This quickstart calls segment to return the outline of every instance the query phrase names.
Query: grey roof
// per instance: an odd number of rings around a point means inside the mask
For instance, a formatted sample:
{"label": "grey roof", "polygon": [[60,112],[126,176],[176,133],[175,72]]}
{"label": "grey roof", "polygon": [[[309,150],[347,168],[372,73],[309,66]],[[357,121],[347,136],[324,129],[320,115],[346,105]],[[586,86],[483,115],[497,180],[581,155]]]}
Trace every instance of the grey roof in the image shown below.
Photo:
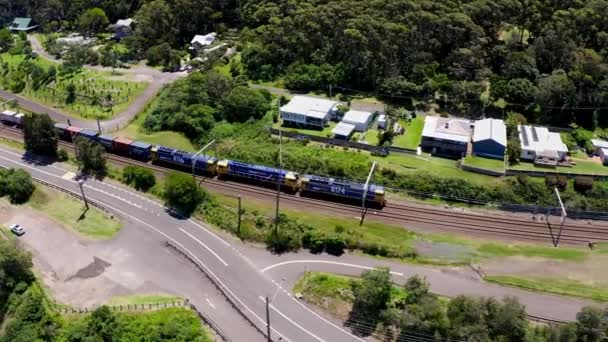
{"label": "grey roof", "polygon": [[349,123],[359,123],[363,124],[368,122],[368,121],[372,115],[372,113],[368,112],[352,110],[348,110],[350,111],[346,112],[342,119],[342,121]]}
{"label": "grey roof", "polygon": [[30,18],[22,18],[18,17],[14,19],[9,28],[14,31],[26,31],[32,29],[36,27],[36,25],[32,25],[30,26],[32,19]]}
{"label": "grey roof", "polygon": [[344,136],[349,136],[355,129],[355,125],[350,124],[342,122],[341,122],[336,125],[336,127],[331,132],[335,135]]}
{"label": "grey roof", "polygon": [[425,124],[423,129],[422,136],[451,141],[455,141],[467,143],[470,141],[471,134],[470,121],[461,119],[445,118],[427,115],[425,118]]}
{"label": "grey roof", "polygon": [[547,151],[567,152],[568,150],[567,146],[562,141],[559,133],[551,132],[545,127],[522,125],[518,126],[518,127],[521,146],[523,150],[532,150],[538,155],[543,155]]}
{"label": "grey roof", "polygon": [[603,148],[608,148],[608,141],[603,140],[599,139],[592,139],[592,145],[593,143],[594,147]]}
{"label": "grey roof", "polygon": [[481,120],[475,122],[473,138],[473,142],[477,142],[487,140],[491,140],[495,141],[501,145],[507,146],[506,127],[503,120],[495,119],[490,118]]}
{"label": "grey roof", "polygon": [[304,96],[294,96],[289,103],[280,108],[280,112],[286,112],[299,114],[314,118],[323,119],[336,107],[338,103],[330,100]]}

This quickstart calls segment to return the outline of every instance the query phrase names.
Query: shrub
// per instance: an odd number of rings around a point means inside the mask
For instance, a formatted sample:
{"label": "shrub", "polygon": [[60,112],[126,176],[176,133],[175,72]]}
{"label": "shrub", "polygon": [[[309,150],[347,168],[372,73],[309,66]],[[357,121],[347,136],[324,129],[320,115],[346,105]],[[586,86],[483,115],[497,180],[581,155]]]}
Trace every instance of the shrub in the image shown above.
{"label": "shrub", "polygon": [[593,189],[594,181],[592,177],[584,176],[576,176],[574,182],[574,188],[576,191],[584,193]]}
{"label": "shrub", "polygon": [[149,170],[145,168],[137,166],[128,166],[123,169],[123,181],[127,184],[131,185],[138,190],[147,191],[155,185],[156,181],[154,174]]}
{"label": "shrub", "polygon": [[66,150],[62,149],[59,149],[57,153],[57,160],[60,161],[67,161],[69,158],[69,156]]}
{"label": "shrub", "polygon": [[35,190],[35,186],[29,173],[21,169],[16,170],[12,169],[3,171],[0,175],[0,192],[5,195],[8,195],[11,203],[23,203],[27,201]]}
{"label": "shrub", "polygon": [[163,195],[167,205],[178,210],[185,215],[189,215],[207,198],[207,194],[199,187],[194,178],[189,175],[177,173],[171,173],[167,178],[165,184]]}

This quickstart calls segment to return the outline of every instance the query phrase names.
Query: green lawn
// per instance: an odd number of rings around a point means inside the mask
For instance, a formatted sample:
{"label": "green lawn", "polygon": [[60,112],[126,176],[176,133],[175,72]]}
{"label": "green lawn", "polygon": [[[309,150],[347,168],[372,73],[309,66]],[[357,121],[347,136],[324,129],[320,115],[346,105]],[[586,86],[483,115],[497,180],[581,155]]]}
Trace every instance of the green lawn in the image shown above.
{"label": "green lawn", "polygon": [[101,211],[92,207],[83,215],[85,209],[83,203],[61,192],[39,185],[28,203],[28,205],[35,209],[45,213],[65,227],[84,237],[92,239],[110,239],[121,229],[122,225],[121,223],[104,215]]}
{"label": "green lawn", "polygon": [[490,184],[494,184],[501,181],[500,178],[483,175],[476,173],[465,171],[459,168],[456,160],[448,159],[434,156],[432,157],[428,154],[424,154],[420,156],[412,154],[394,152],[385,157],[370,157],[374,160],[378,162],[379,166],[390,168],[399,173],[417,173],[422,172],[433,175],[446,178],[458,178],[467,180],[477,184],[485,185]]}
{"label": "green lawn", "polygon": [[294,132],[298,133],[327,138],[331,138],[333,136],[332,131],[338,123],[331,121],[328,126],[321,130],[307,129],[287,127],[282,127],[280,123],[273,124],[273,128],[280,129],[284,131]]}
{"label": "green lawn", "polygon": [[504,161],[500,160],[475,156],[469,156],[464,159],[464,164],[476,167],[495,171],[504,172],[504,168],[505,164]]}
{"label": "green lawn", "polygon": [[393,146],[403,148],[416,149],[420,143],[421,139],[422,131],[424,127],[424,117],[416,117],[409,123],[403,120],[400,120],[400,125],[405,128],[405,133],[402,135],[395,136],[393,140]]}
{"label": "green lawn", "polygon": [[148,109],[141,113],[139,113],[135,120],[128,125],[128,126],[121,130],[112,134],[113,136],[122,137],[145,142],[152,144],[157,144],[182,150],[191,152],[196,150],[196,149],[192,142],[181,133],[169,131],[164,131],[147,133],[142,130],[143,123],[148,112],[152,110],[158,101],[157,97],[148,107]]}
{"label": "green lawn", "polygon": [[513,286],[539,292],[546,292],[569,296],[591,299],[597,301],[604,302],[608,302],[608,286],[601,286],[591,285],[575,281],[567,280],[543,278],[526,278],[511,276],[495,276],[487,276],[484,280],[503,285]]}
{"label": "green lawn", "polygon": [[533,163],[527,162],[520,162],[519,164],[509,167],[510,169],[519,170],[540,171],[544,172],[559,173],[588,174],[608,175],[608,167],[604,166],[600,163],[587,160],[574,159],[576,165],[572,167],[560,167],[554,168],[536,167]]}
{"label": "green lawn", "polygon": [[[57,77],[57,81],[35,90],[28,84],[20,94],[27,98],[47,106],[52,107],[73,116],[88,119],[100,118],[107,119],[125,110],[132,102],[136,98],[141,95],[149,83],[121,80],[117,80],[111,73],[92,70],[84,68],[79,73]],[[9,68],[16,68],[24,59],[24,55],[12,55],[5,53],[0,55],[0,60],[9,64]],[[76,100],[70,104],[66,103],[67,95],[67,88],[68,84],[74,84],[76,88]],[[47,70],[51,66],[59,67],[59,65],[39,57],[33,60],[35,64]],[[109,106],[102,106],[101,102],[107,95],[111,95],[113,103],[111,110]],[[0,86],[8,90],[7,79],[0,78]]]}
{"label": "green lawn", "polygon": [[159,304],[170,303],[180,301],[184,299],[176,296],[165,295],[161,294],[151,294],[149,295],[140,295],[122,296],[118,296],[111,298],[107,305],[130,305],[153,304]]}

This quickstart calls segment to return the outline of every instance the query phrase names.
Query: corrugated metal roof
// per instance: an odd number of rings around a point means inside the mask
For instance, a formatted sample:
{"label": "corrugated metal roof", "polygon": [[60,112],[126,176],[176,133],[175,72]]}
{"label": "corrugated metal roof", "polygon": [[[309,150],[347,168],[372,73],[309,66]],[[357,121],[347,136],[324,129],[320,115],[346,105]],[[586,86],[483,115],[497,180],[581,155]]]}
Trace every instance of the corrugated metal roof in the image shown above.
{"label": "corrugated metal roof", "polygon": [[146,143],[137,141],[135,141],[130,145],[137,148],[146,149],[151,148],[151,144]]}
{"label": "corrugated metal roof", "polygon": [[490,119],[479,120],[475,122],[475,125],[473,137],[473,142],[477,142],[487,140],[493,140],[502,145],[506,146],[507,142],[506,131],[506,127],[503,120],[495,119],[490,118]]}
{"label": "corrugated metal roof", "polygon": [[546,127],[523,125],[518,126],[520,140],[522,145],[522,149],[534,151],[538,155],[544,155],[546,151],[568,152],[567,146],[562,141],[559,133],[550,132]]}
{"label": "corrugated metal roof", "polygon": [[335,135],[344,136],[349,136],[355,129],[355,125],[350,124],[342,122],[341,122],[336,125],[336,127],[331,132]]}
{"label": "corrugated metal roof", "polygon": [[122,144],[131,145],[133,142],[133,140],[125,138],[116,138],[114,141],[117,143]]}
{"label": "corrugated metal roof", "polygon": [[592,145],[593,143],[594,147],[603,148],[608,148],[608,141],[603,140],[599,139],[592,139]]}
{"label": "corrugated metal roof", "polygon": [[286,112],[299,114],[320,119],[324,118],[336,107],[338,103],[330,100],[311,97],[303,96],[294,96],[289,103],[280,108],[280,112]]}
{"label": "corrugated metal roof", "polygon": [[471,137],[470,121],[461,119],[445,118],[427,115],[425,118],[425,124],[423,129],[422,136],[438,139],[468,143]]}
{"label": "corrugated metal roof", "polygon": [[372,114],[373,113],[368,112],[352,110],[347,111],[342,119],[342,121],[349,123],[367,123],[370,118],[371,118]]}
{"label": "corrugated metal roof", "polygon": [[215,40],[216,39],[216,35],[215,31],[205,35],[195,35],[191,41],[191,44],[197,43],[203,46],[211,45]]}
{"label": "corrugated metal roof", "polygon": [[17,113],[13,111],[9,110],[6,110],[2,112],[3,115],[10,116],[16,115]]}

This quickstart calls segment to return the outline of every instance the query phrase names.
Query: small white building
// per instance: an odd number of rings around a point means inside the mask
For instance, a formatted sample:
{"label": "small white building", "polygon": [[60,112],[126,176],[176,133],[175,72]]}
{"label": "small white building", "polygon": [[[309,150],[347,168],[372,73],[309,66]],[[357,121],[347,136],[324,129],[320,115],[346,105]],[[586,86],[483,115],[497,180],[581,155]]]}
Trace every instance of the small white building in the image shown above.
{"label": "small white building", "polygon": [[341,121],[345,123],[354,125],[356,131],[363,132],[367,131],[371,122],[373,117],[372,113],[368,112],[352,110],[348,110],[350,111],[346,112]]}
{"label": "small white building", "polygon": [[280,108],[280,114],[283,121],[283,125],[308,128],[323,129],[327,124],[330,119],[331,115],[337,111],[338,102],[319,98],[303,96],[294,96],[290,102]]}
{"label": "small white building", "polygon": [[381,129],[386,129],[387,121],[386,115],[384,114],[380,114],[377,121],[378,125],[378,128]]}
{"label": "small white building", "polygon": [[336,126],[332,131],[334,138],[338,139],[349,140],[355,131],[356,130],[356,126],[355,125],[343,122],[339,122]]}
{"label": "small white building", "polygon": [[195,35],[191,41],[190,43],[191,45],[190,49],[197,51],[197,52],[210,45],[214,43],[217,37],[217,36],[216,32],[211,32],[211,33],[204,35]]}
{"label": "small white building", "polygon": [[127,36],[131,35],[134,29],[135,23],[134,19],[129,18],[127,19],[120,19],[115,23],[108,26],[110,30],[114,31],[113,39],[119,40]]}
{"label": "small white building", "polygon": [[545,127],[541,127],[525,125],[520,125],[518,128],[521,147],[521,154],[520,159],[532,161],[539,164],[550,165],[557,165],[557,162],[565,160],[567,156],[568,150],[567,146],[562,141],[559,133],[551,132]]}

